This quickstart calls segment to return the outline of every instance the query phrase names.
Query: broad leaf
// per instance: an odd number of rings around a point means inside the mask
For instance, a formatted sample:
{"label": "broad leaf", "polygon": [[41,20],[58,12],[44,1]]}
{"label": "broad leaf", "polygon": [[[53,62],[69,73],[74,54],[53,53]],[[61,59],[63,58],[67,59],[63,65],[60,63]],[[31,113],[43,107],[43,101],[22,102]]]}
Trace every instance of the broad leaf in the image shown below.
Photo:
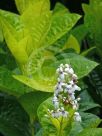
{"label": "broad leaf", "polygon": [[79,19],[81,17],[77,14],[74,14],[68,13],[65,11],[60,11],[56,13],[52,16],[52,21],[50,29],[46,38],[45,42],[47,45],[51,45],[52,44],[59,39],[73,27]]}
{"label": "broad leaf", "polygon": [[77,136],[79,132],[80,133],[82,130],[83,132],[83,128],[82,125],[78,122],[73,122],[71,132],[70,130],[69,136]]}
{"label": "broad leaf", "polygon": [[[5,24],[6,25],[5,23],[7,22],[9,24],[8,25],[8,26],[12,34],[17,40],[18,41],[22,39],[24,37],[25,37],[26,32],[27,33],[25,29],[24,30],[24,26],[20,19],[20,16],[14,13],[8,11],[2,10],[0,8],[0,16],[2,17],[0,21],[1,21]],[[6,22],[4,22],[3,21],[6,21]],[[3,26],[2,27],[3,29]]]}
{"label": "broad leaf", "polygon": [[95,129],[85,129],[84,131],[77,135],[78,136],[101,136],[102,134],[102,129],[100,128],[95,128],[97,129],[93,128]]}
{"label": "broad leaf", "polygon": [[81,113],[82,118],[82,122],[81,123],[77,122],[73,122],[72,127],[72,128],[69,135],[72,136],[80,136],[78,135],[81,131],[82,133],[84,129],[89,128],[97,128],[98,126],[101,122],[101,120],[96,116],[92,114],[88,113]]}
{"label": "broad leaf", "polygon": [[51,95],[50,93],[46,93],[42,92],[38,91],[40,92],[35,92],[27,93],[21,96],[21,98],[20,96],[18,100],[23,107],[30,117],[31,119],[36,120],[37,114],[37,109],[40,104]]}
{"label": "broad leaf", "polygon": [[44,129],[44,132],[46,136],[50,134],[54,135],[55,133],[57,136],[57,131],[58,131],[60,126],[58,125],[60,125],[57,119],[53,119],[51,120],[45,116],[47,114],[47,110],[49,109],[53,109],[54,108],[52,102],[52,98],[50,98],[48,99],[42,103],[39,107],[37,112],[39,120],[41,124],[43,129]]}
{"label": "broad leaf", "polygon": [[[63,129],[62,130],[61,132],[63,133],[63,136],[67,136],[65,135],[68,134],[71,136],[75,136],[79,133],[83,131],[84,129],[89,128],[95,128],[100,124],[101,120],[95,115],[88,113],[84,113],[82,112],[80,113],[82,118],[82,122],[75,122],[71,119],[71,123],[70,120],[72,112],[69,108],[68,111],[70,116],[64,120],[63,118],[63,123],[61,124]],[[51,117],[46,116],[48,112],[48,109],[52,110],[54,109],[52,101],[52,98],[50,98],[48,99],[41,104],[38,109],[38,113],[37,111],[39,119],[39,120],[41,124],[43,129],[43,133],[48,134],[57,135],[58,130],[59,132],[60,126],[60,119],[58,119]],[[67,130],[66,128],[67,126]],[[76,132],[77,130],[77,134]]]}
{"label": "broad leaf", "polygon": [[3,135],[8,136],[31,136],[29,124],[29,119],[27,115],[23,109],[20,105],[16,100],[16,99],[13,98],[9,96],[5,95],[4,95],[0,93],[0,131]]}
{"label": "broad leaf", "polygon": [[66,49],[70,48],[73,49],[78,53],[80,53],[80,46],[76,38],[72,35],[70,35],[70,36],[66,42],[63,48],[63,50]]}
{"label": "broad leaf", "polygon": [[83,24],[81,25],[79,25],[75,27],[75,28],[71,30],[71,34],[77,39],[81,46],[82,43],[82,39],[83,41],[88,32],[88,28]]}
{"label": "broad leaf", "polygon": [[[43,130],[43,135],[48,136],[46,135],[51,136],[55,136],[59,134],[60,131],[60,135],[66,136],[70,131],[71,129],[71,125],[73,121],[72,115],[73,117],[73,111],[71,110],[69,110],[69,114],[68,118],[63,118],[63,121],[62,119],[61,121],[62,118],[56,119],[58,118],[53,118],[53,117],[49,115],[50,116],[46,116],[48,112],[48,108],[49,110],[53,110],[54,108],[52,101],[52,98],[50,98],[48,99],[41,104],[38,109],[38,113],[37,111],[39,119],[39,120],[42,126]],[[60,122],[62,121],[62,123]]]}
{"label": "broad leaf", "polygon": [[67,63],[71,64],[71,65],[73,68],[75,72],[78,76],[79,79],[87,75],[88,75],[88,73],[92,71],[92,70],[99,64],[86,58],[76,54],[72,53],[62,53],[64,54],[59,54],[57,57],[59,61],[57,61],[59,62],[54,64],[57,64],[57,68],[59,64],[63,63]]}
{"label": "broad leaf", "polygon": [[82,102],[84,103],[80,103],[80,111],[85,111],[98,107],[102,107],[100,105],[93,102]]}
{"label": "broad leaf", "polygon": [[95,115],[94,114],[81,112],[80,115],[81,113],[82,120],[81,124],[83,128],[95,128],[100,124],[101,120],[100,118],[99,120],[99,117]]}
{"label": "broad leaf", "polygon": [[22,14],[21,18],[28,30],[30,35],[31,35],[33,42],[33,48],[36,49],[41,46],[49,29],[51,20],[51,16],[50,5],[49,0],[47,0],[45,3],[45,0],[41,0],[43,1],[39,1],[34,4],[35,5],[30,5],[28,9]]}
{"label": "broad leaf", "polygon": [[15,0],[16,5],[19,12],[21,14],[32,4],[40,0]]}
{"label": "broad leaf", "polygon": [[16,35],[17,36],[16,34],[16,30],[10,25],[8,21],[6,21],[6,19],[2,17],[0,18],[2,19],[1,22],[5,38],[6,41],[10,50],[11,51],[15,58],[18,62],[18,63],[23,64],[25,64],[27,62],[28,56],[26,51],[24,47],[26,45],[27,41],[28,40],[23,40],[23,42],[19,41],[21,42],[18,42],[17,39]]}
{"label": "broad leaf", "polygon": [[9,94],[11,94],[15,96],[20,96],[28,92],[31,92],[32,90],[23,84],[13,78],[12,75],[13,73],[8,70],[8,69],[1,67],[0,68],[0,90],[1,90]]}
{"label": "broad leaf", "polygon": [[101,13],[102,11],[102,1],[100,0],[90,0],[90,4],[89,5],[83,4],[83,8],[85,15],[84,21],[85,23],[86,28],[87,28],[90,35],[90,39],[89,44],[91,40],[91,44],[95,45],[97,47],[99,55],[102,57],[101,53],[102,54],[101,50],[102,51],[101,41],[102,29],[102,24],[101,26],[102,22],[102,15],[98,13]]}
{"label": "broad leaf", "polygon": [[56,13],[60,11],[66,11],[68,14],[68,9],[63,5],[61,3],[57,2],[56,4],[53,12]]}
{"label": "broad leaf", "polygon": [[[76,74],[78,75],[79,79],[87,75],[91,70],[97,66],[97,63],[89,60],[83,57],[72,53],[68,53],[66,56],[66,54],[62,54],[62,56],[58,56],[58,59],[60,60],[52,59],[47,59],[39,69],[39,64],[38,67],[38,72],[37,70],[35,74],[32,74],[32,72],[31,73],[30,77],[25,76],[21,75],[16,75],[13,77],[20,81],[33,88],[37,90],[39,90],[47,92],[52,92],[54,91],[54,87],[56,83],[57,78],[56,77],[56,70],[61,63],[66,63],[71,64],[71,65],[75,71]],[[31,72],[32,70],[33,72],[33,66],[32,68]]]}

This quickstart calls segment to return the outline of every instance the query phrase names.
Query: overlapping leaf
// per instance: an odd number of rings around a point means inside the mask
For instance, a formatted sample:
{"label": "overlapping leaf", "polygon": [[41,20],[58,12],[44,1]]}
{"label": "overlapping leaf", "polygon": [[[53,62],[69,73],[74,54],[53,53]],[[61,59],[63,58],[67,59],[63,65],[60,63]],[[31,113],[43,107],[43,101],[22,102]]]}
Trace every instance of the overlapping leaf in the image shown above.
{"label": "overlapping leaf", "polygon": [[6,69],[7,68],[0,67],[0,90],[1,90],[11,95],[13,95],[18,97],[24,94],[32,91],[32,90],[23,84],[13,78],[12,75],[13,73]]}
{"label": "overlapping leaf", "polygon": [[102,134],[102,129],[100,128],[95,128],[97,129],[93,128],[95,129],[85,129],[84,131],[77,135],[78,136],[101,136]]}
{"label": "overlapping leaf", "polygon": [[45,3],[45,0],[41,0],[43,1],[37,2],[33,5],[29,5],[31,6],[22,14],[21,18],[28,30],[30,35],[31,35],[33,42],[34,49],[38,48],[42,44],[49,29],[51,20],[51,16],[50,5],[49,0],[47,0]]}
{"label": "overlapping leaf", "polygon": [[[66,129],[62,126],[65,125],[64,122],[64,118],[63,121],[62,125],[61,123],[63,130],[63,134],[61,130],[61,132],[63,135],[64,136],[68,135],[71,136],[79,136],[77,135],[85,129],[88,128],[95,128],[100,124],[101,120],[95,115],[88,113],[84,113],[82,112],[80,113],[82,118],[82,122],[74,122],[72,119],[71,122],[72,123],[68,124],[68,120],[70,123],[69,119],[70,121],[70,117],[72,113],[71,112],[73,111],[69,110],[69,115],[68,119],[66,118],[65,120],[68,125],[68,126],[66,125],[67,127],[67,129]],[[60,127],[60,118],[59,120],[55,118],[51,117],[49,118],[46,116],[45,116],[47,113],[48,109],[53,110],[54,106],[53,108],[52,98],[50,98],[48,99],[41,104],[38,109],[38,113],[37,111],[39,119],[39,120],[41,124],[43,129],[42,134],[43,132],[43,136],[45,134],[46,136],[48,135],[50,136],[50,134],[55,135],[53,136],[57,135],[57,131],[59,131]]]}
{"label": "overlapping leaf", "polygon": [[83,57],[72,53],[68,53],[66,57],[66,54],[63,54],[57,58],[60,60],[56,60],[56,58],[51,60],[51,59],[46,60],[42,65],[38,71],[33,75],[32,76],[32,71],[30,77],[22,76],[24,75],[19,76],[19,75],[14,76],[15,78],[31,87],[37,90],[45,91],[48,92],[52,92],[54,91],[54,87],[56,83],[56,70],[61,63],[67,63],[72,65],[72,66],[79,78],[83,78],[82,77],[87,75],[91,70],[97,66],[97,63],[89,60]]}
{"label": "overlapping leaf", "polygon": [[[101,50],[102,50],[101,42],[102,28],[102,24],[101,26],[102,22],[102,15],[98,13],[101,13],[102,11],[102,1],[100,0],[90,0],[90,4],[89,5],[83,4],[83,9],[85,13],[85,17],[84,19],[86,28],[87,28],[89,33],[90,33],[91,42],[96,46],[97,46],[98,52],[101,57],[102,57],[101,54],[102,54]],[[89,42],[90,44],[90,41]]]}
{"label": "overlapping leaf", "polygon": [[5,95],[4,95],[0,93],[0,131],[3,135],[8,136],[31,136],[31,132],[29,123],[29,119],[26,113],[20,105],[16,100],[16,99],[13,98],[9,96]]}
{"label": "overlapping leaf", "polygon": [[79,19],[81,17],[77,14],[73,14],[69,13],[64,10],[62,11],[60,11],[56,13],[52,16],[52,21],[50,29],[45,41],[46,44],[48,45],[52,44],[59,39],[73,27]]}

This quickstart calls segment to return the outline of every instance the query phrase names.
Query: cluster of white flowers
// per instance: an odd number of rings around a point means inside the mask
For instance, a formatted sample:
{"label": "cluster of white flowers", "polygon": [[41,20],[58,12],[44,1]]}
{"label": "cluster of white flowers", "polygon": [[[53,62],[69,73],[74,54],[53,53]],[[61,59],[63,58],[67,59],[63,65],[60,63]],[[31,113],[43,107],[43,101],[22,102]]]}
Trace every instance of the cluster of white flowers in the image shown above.
{"label": "cluster of white flowers", "polygon": [[68,117],[69,113],[69,112],[65,110],[65,108],[68,104],[69,105],[74,109],[72,110],[75,110],[74,116],[74,120],[77,121],[81,121],[81,117],[79,113],[77,111],[79,106],[78,101],[80,101],[80,98],[75,98],[75,91],[79,91],[82,89],[76,85],[78,77],[77,76],[74,72],[74,71],[70,65],[66,64],[61,64],[57,70],[56,71],[58,75],[58,81],[55,87],[54,96],[52,102],[53,100],[53,104],[55,109],[51,111],[49,110],[50,113],[53,117],[58,118],[61,116],[66,117]]}

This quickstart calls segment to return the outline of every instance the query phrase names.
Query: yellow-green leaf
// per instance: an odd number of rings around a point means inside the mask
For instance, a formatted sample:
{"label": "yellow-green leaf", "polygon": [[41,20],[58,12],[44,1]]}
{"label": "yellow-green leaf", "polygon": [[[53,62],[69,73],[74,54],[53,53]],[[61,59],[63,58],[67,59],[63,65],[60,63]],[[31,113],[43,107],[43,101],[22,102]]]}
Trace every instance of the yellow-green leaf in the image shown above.
{"label": "yellow-green leaf", "polygon": [[29,34],[32,38],[33,42],[32,45],[33,43],[33,48],[34,50],[40,47],[42,44],[47,33],[49,29],[51,20],[51,16],[50,5],[49,0],[46,1],[44,0],[40,1],[39,1],[32,5],[30,5],[28,9],[22,14],[21,18],[24,23],[26,28],[28,29],[29,33]]}
{"label": "yellow-green leaf", "polygon": [[18,62],[18,63],[23,64],[25,64],[28,58],[28,56],[25,50],[23,45],[19,44],[19,43],[16,38],[16,33],[15,35],[16,32],[14,28],[4,19],[6,18],[1,17],[1,22],[4,35],[5,39],[10,50],[15,58]]}
{"label": "yellow-green leaf", "polygon": [[46,38],[45,43],[48,45],[50,45],[57,41],[59,39],[73,27],[79,19],[80,17],[80,15],[71,13],[69,13],[64,10],[62,12],[62,10],[58,12],[57,11],[54,15],[53,13],[52,20],[52,21],[50,29]]}
{"label": "yellow-green leaf", "polygon": [[69,39],[68,39],[63,48],[63,50],[70,48],[73,49],[78,53],[80,53],[80,46],[76,38],[72,35],[70,35]]}

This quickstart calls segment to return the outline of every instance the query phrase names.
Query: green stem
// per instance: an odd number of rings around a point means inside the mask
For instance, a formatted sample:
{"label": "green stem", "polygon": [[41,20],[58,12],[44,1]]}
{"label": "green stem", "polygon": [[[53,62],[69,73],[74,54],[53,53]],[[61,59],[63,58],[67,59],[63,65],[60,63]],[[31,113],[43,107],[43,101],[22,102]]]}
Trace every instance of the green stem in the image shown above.
{"label": "green stem", "polygon": [[63,116],[61,119],[60,125],[60,129],[58,133],[58,136],[63,136],[62,131],[63,120]]}

